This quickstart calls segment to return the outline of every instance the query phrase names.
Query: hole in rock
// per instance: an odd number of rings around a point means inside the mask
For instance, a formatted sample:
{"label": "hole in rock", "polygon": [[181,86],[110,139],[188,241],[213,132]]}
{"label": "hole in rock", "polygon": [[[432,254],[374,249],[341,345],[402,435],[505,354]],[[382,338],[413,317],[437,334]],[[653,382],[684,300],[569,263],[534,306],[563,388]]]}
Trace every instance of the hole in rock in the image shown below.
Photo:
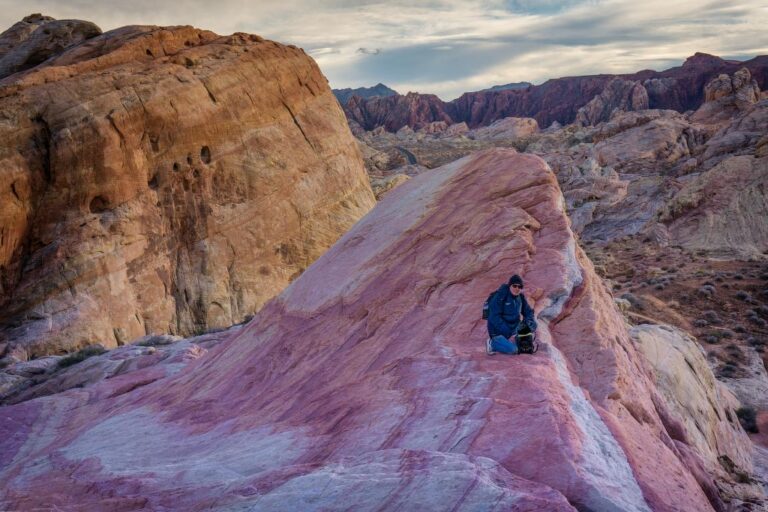
{"label": "hole in rock", "polygon": [[149,140],[150,138],[151,147],[154,152],[158,152],[159,150],[159,137],[156,135],[150,135]]}
{"label": "hole in rock", "polygon": [[193,158],[191,152],[189,155],[188,153],[186,160],[189,165],[192,165],[193,163]]}
{"label": "hole in rock", "polygon": [[205,164],[209,164],[211,161],[211,152],[209,147],[204,145],[201,149],[200,154],[201,159]]}
{"label": "hole in rock", "polygon": [[148,185],[150,189],[155,190],[158,188],[158,177],[156,173],[148,182]]}
{"label": "hole in rock", "polygon": [[92,199],[89,207],[91,213],[101,213],[109,209],[109,203],[107,199],[102,196],[97,196]]}
{"label": "hole in rock", "polygon": [[146,54],[151,57],[155,57],[154,56],[151,50],[150,49],[146,49]]}
{"label": "hole in rock", "polygon": [[187,57],[185,57],[184,62],[186,67],[189,68],[193,67],[195,64],[193,60]]}
{"label": "hole in rock", "polygon": [[173,166],[173,170],[174,172],[178,172],[180,169],[180,167],[179,163],[175,162],[174,162]]}
{"label": "hole in rock", "polygon": [[193,175],[195,178],[199,178],[201,174],[201,171],[198,169],[194,169],[193,174]]}

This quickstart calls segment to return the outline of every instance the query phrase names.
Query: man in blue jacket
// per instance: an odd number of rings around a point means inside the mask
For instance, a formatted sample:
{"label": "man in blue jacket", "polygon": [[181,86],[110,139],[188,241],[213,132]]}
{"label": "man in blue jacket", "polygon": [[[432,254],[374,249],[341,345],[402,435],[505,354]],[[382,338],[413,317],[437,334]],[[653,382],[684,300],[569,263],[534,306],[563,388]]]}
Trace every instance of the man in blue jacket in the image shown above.
{"label": "man in blue jacket", "polygon": [[506,284],[501,285],[490,301],[487,325],[489,336],[486,346],[487,353],[491,355],[497,352],[515,354],[519,352],[515,337],[519,330],[527,326],[532,333],[537,327],[533,310],[529,305],[523,293],[523,279],[515,273]]}

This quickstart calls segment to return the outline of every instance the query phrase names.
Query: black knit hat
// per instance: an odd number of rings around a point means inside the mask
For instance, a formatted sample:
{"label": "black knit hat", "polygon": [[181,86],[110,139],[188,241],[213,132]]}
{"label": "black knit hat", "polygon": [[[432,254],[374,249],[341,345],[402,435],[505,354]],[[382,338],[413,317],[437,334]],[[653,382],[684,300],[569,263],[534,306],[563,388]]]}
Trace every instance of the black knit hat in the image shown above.
{"label": "black knit hat", "polygon": [[521,289],[523,286],[523,281],[521,277],[517,274],[516,274],[512,276],[511,276],[508,282],[508,285],[516,284],[520,285]]}

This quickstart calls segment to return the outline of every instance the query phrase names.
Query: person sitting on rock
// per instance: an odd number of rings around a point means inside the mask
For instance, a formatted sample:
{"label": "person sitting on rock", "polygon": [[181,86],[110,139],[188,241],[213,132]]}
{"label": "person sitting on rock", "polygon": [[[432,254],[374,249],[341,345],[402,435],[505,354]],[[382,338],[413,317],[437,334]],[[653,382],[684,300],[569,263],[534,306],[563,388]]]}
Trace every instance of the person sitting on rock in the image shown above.
{"label": "person sitting on rock", "polygon": [[487,324],[489,338],[486,344],[486,350],[489,356],[498,352],[512,354],[517,354],[519,350],[515,337],[522,330],[534,332],[537,327],[534,311],[528,303],[523,293],[523,279],[515,273],[509,280],[507,284],[502,284],[490,300]]}

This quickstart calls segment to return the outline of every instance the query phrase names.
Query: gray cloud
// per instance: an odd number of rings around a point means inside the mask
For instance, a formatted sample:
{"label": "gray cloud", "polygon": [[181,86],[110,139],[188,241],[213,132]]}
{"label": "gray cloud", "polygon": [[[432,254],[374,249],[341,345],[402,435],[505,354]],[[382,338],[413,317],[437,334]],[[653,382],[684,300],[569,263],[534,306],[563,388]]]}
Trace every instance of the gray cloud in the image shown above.
{"label": "gray cloud", "polygon": [[22,7],[17,0],[0,0],[0,24],[8,26],[30,12],[41,12],[59,18],[91,19],[106,30],[128,24],[189,24],[223,33],[246,31],[305,48],[315,58],[334,88],[366,86],[381,82],[401,91],[434,92],[447,99],[495,84],[523,81],[538,83],[552,77],[585,74],[630,72],[646,68],[663,69],[678,64],[696,51],[741,58],[768,53],[768,13],[763,0],[723,0],[704,3],[648,0],[640,4],[632,0],[431,0],[416,2],[409,0],[376,1],[372,0],[261,0],[252,3],[241,0],[219,0],[214,6],[204,0],[181,0],[171,3],[160,0],[136,0],[128,3],[115,0],[27,0]]}

